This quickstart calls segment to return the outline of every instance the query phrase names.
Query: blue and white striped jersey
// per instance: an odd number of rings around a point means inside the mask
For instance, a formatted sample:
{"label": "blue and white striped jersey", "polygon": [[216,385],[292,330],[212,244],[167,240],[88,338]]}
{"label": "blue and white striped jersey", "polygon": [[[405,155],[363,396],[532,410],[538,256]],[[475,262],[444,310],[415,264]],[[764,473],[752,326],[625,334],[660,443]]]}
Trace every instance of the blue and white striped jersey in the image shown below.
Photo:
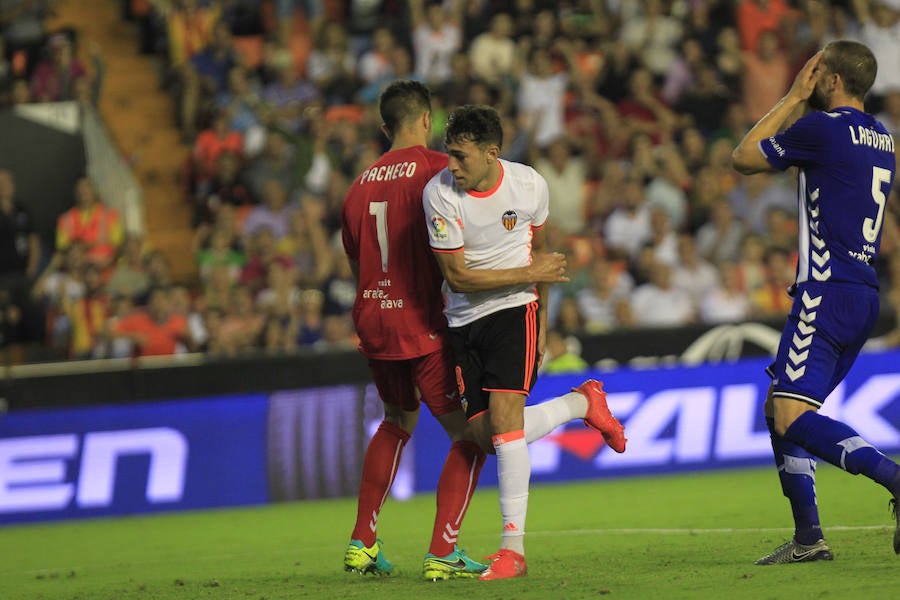
{"label": "blue and white striped jersey", "polygon": [[873,262],[879,251],[885,206],[896,170],[893,139],[884,126],[871,115],[849,107],[841,107],[828,112],[814,112],[806,115],[785,131],[760,142],[759,147],[772,167],[783,170],[793,165],[799,168],[798,186],[799,206],[799,256],[797,283],[808,281],[851,283],[879,288]]}

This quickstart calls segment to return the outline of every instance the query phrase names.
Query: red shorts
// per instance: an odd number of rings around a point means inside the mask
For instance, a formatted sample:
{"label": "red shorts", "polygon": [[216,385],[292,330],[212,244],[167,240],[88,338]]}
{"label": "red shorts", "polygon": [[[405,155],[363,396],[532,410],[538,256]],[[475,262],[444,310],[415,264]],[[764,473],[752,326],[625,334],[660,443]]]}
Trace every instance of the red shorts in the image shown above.
{"label": "red shorts", "polygon": [[420,398],[434,416],[440,416],[462,408],[454,372],[454,366],[449,348],[444,349],[424,356],[402,360],[389,360],[369,359],[369,364],[375,385],[383,401],[407,411],[415,411],[419,406]]}

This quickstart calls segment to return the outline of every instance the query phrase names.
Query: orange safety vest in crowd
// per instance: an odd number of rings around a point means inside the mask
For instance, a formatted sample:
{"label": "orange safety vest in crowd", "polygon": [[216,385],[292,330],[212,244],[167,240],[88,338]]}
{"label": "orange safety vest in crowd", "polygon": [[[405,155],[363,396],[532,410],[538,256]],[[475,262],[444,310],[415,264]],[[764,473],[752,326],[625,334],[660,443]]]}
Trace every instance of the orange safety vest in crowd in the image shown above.
{"label": "orange safety vest in crowd", "polygon": [[107,264],[114,259],[123,237],[122,227],[117,210],[98,204],[91,209],[84,211],[75,206],[60,216],[57,223],[57,249],[64,250],[74,242],[83,243],[87,248],[88,257],[93,261],[103,264]]}

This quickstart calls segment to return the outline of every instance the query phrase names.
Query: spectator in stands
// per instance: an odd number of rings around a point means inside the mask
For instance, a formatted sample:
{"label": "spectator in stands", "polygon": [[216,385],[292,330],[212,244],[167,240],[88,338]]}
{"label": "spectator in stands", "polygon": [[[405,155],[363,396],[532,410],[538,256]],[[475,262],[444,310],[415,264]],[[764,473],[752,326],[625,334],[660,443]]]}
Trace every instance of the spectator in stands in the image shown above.
{"label": "spectator in stands", "polygon": [[569,140],[563,136],[548,143],[545,152],[541,152],[533,163],[535,170],[544,177],[549,187],[551,219],[551,228],[565,235],[581,233],[586,228],[586,217],[585,186],[587,177],[586,166],[582,157],[573,155]]}
{"label": "spectator in stands", "polygon": [[431,3],[426,7],[424,0],[408,0],[411,20],[411,36],[414,55],[414,71],[419,79],[433,85],[439,84],[447,80],[451,76],[450,61],[452,56],[461,49],[463,40],[462,15],[466,3],[459,1],[451,2],[448,8],[441,4]]}
{"label": "spectator in stands", "polygon": [[[798,226],[795,210],[793,215],[782,207],[775,206],[768,210],[766,216],[766,230],[768,234],[768,245],[786,248],[793,248],[797,247]],[[792,251],[792,257],[795,257],[797,253]]]}
{"label": "spectator in stands", "polygon": [[213,179],[217,173],[219,158],[226,153],[232,154],[239,159],[242,155],[244,142],[242,134],[229,128],[228,114],[223,110],[219,110],[214,114],[209,128],[203,130],[197,137],[194,143],[191,157],[192,165],[192,188],[198,192],[202,189],[210,187]]}
{"label": "spectator in stands", "polygon": [[187,342],[188,331],[186,317],[173,312],[169,288],[157,287],[150,290],[146,309],[137,309],[128,315],[112,319],[109,323],[109,337],[124,338],[131,341],[135,357],[177,354],[180,344]]}
{"label": "spectator in stands", "polygon": [[596,78],[594,92],[616,105],[629,94],[628,82],[632,73],[639,65],[636,58],[621,40],[614,40],[602,44],[605,61]]}
{"label": "spectator in stands", "polygon": [[310,347],[322,337],[324,325],[324,316],[323,312],[324,302],[324,295],[320,289],[309,289],[302,292],[298,313],[298,345],[302,347]]}
{"label": "spectator in stands", "polygon": [[268,317],[283,317],[291,315],[299,306],[302,290],[297,284],[297,271],[294,266],[286,262],[274,261],[269,268],[267,274],[267,286],[256,295],[255,305],[258,310]]}
{"label": "spectator in stands", "polygon": [[742,79],[743,53],[739,36],[735,28],[731,27],[725,27],[717,32],[715,54],[711,61],[725,86],[731,90],[738,90]]}
{"label": "spectator in stands", "polygon": [[74,242],[64,250],[57,251],[32,287],[32,297],[43,309],[45,314],[47,342],[51,349],[66,353],[70,329],[68,319],[63,308],[65,303],[79,300],[85,293],[85,287],[82,276],[84,268],[88,261],[86,247],[82,243]]}
{"label": "spectator in stands", "polygon": [[541,365],[543,372],[550,374],[571,374],[582,373],[588,370],[590,366],[580,355],[581,343],[573,336],[563,336],[558,330],[552,329],[547,332],[546,347],[546,357]]}
{"label": "spectator in stands", "polygon": [[745,51],[753,51],[758,48],[758,43],[764,32],[772,32],[778,30],[781,20],[787,18],[797,18],[797,14],[785,0],[739,0],[735,9],[736,23],[740,38],[741,48]]}
{"label": "spectator in stands", "polygon": [[228,74],[228,86],[221,91],[214,101],[214,110],[224,110],[228,116],[228,128],[241,133],[244,137],[245,144],[243,150],[243,154],[248,157],[254,156],[261,151],[265,141],[265,130],[263,124],[267,117],[268,110],[262,101],[259,83],[255,78],[251,78],[245,67],[239,65],[232,68]]}
{"label": "spectator in stands", "polygon": [[8,56],[21,65],[17,70],[21,76],[27,77],[30,75],[41,58],[47,36],[45,20],[49,13],[55,0],[1,0],[0,5],[0,35],[5,41]]}
{"label": "spectator in stands", "polygon": [[206,342],[207,334],[201,312],[203,305],[202,297],[195,298],[187,285],[175,285],[170,288],[170,298],[173,314],[184,316],[187,322],[187,334],[183,344],[179,346],[178,351],[196,352]]}
{"label": "spectator in stands", "polygon": [[349,261],[342,247],[338,244],[332,248],[332,263],[334,267],[331,273],[320,287],[323,293],[323,313],[326,317],[331,316],[348,317],[351,312],[356,299],[357,287],[357,282],[353,275]]}
{"label": "spectator in stands", "polygon": [[78,58],[74,56],[71,40],[64,34],[56,34],[48,41],[49,56],[36,66],[30,80],[31,97],[34,102],[56,102],[74,100],[77,96],[76,91],[79,80],[88,77],[87,70]]}
{"label": "spectator in stands", "polygon": [[234,239],[233,235],[225,229],[217,228],[210,233],[208,247],[200,249],[197,253],[197,266],[200,279],[205,282],[210,279],[212,271],[218,267],[224,267],[229,274],[232,282],[237,281],[246,259],[243,253],[233,245]]}
{"label": "spectator in stands", "polygon": [[[399,45],[393,45],[390,49],[387,58],[388,62],[385,68],[381,68],[381,75],[359,88],[354,97],[355,104],[370,105],[373,109],[377,107],[378,98],[383,90],[393,81],[397,79],[418,79],[413,70],[413,60],[410,52],[406,47]],[[359,60],[358,71],[362,72],[362,60]],[[380,65],[380,60],[372,63],[374,65]],[[379,58],[370,56],[369,58]]]}
{"label": "spectator in stands", "polygon": [[230,70],[238,64],[238,58],[232,43],[232,36],[227,24],[219,20],[213,27],[210,42],[187,61],[182,72],[181,119],[183,133],[187,139],[192,139],[195,133],[202,125],[203,111],[217,96],[228,88]]}
{"label": "spectator in stands", "polygon": [[25,204],[16,198],[15,180],[12,172],[0,168],[0,287],[6,294],[7,307],[0,309],[1,319],[7,329],[6,335],[0,335],[9,343],[40,340],[43,336],[43,315],[32,300],[30,292],[32,284],[38,274],[42,255],[40,238],[31,214]]}
{"label": "spectator in stands", "polygon": [[759,33],[757,47],[750,51],[745,51],[743,55],[743,78],[742,83],[743,97],[748,117],[752,122],[761,119],[768,111],[784,94],[790,84],[791,67],[781,48],[776,32],[771,29]]}
{"label": "spectator in stands", "polygon": [[69,358],[81,360],[105,356],[104,337],[107,321],[110,314],[110,299],[104,285],[102,272],[96,264],[88,263],[84,268],[82,278],[86,291],[80,298],[64,300],[62,308],[70,325],[68,352]]}
{"label": "spectator in stands", "polygon": [[669,105],[674,107],[688,88],[696,82],[699,68],[704,62],[705,58],[702,46],[697,39],[686,37],[680,40],[680,49],[667,71],[663,75],[663,83],[660,93],[662,99]]}
{"label": "spectator in stands", "polygon": [[745,291],[740,285],[740,278],[737,267],[732,261],[725,261],[720,264],[718,270],[718,282],[714,288],[706,294],[701,301],[700,308],[700,317],[702,322],[710,324],[731,323],[738,323],[749,319],[751,315],[751,307]]}
{"label": "spectator in stands", "polygon": [[634,132],[649,135],[654,144],[658,144],[670,137],[678,121],[677,115],[661,100],[651,72],[644,68],[638,68],[631,73],[628,80],[628,94],[617,103],[617,109],[624,123]]}
{"label": "spectator in stands", "polygon": [[752,294],[765,285],[767,276],[766,258],[767,248],[764,238],[752,233],[747,233],[742,242],[737,267],[741,287],[747,294]]}
{"label": "spectator in stands", "polygon": [[8,289],[19,289],[37,276],[41,258],[40,240],[30,211],[25,205],[17,200],[15,180],[11,171],[0,168],[0,283]]}
{"label": "spectator in stands", "polygon": [[266,85],[262,94],[263,99],[273,111],[274,123],[281,128],[290,133],[298,133],[306,124],[308,117],[305,112],[309,107],[321,102],[321,93],[311,81],[301,78],[298,74],[297,69],[293,62],[293,58],[288,50],[282,49],[274,59],[273,66],[276,70],[275,79]]}
{"label": "spectator in stands", "polygon": [[258,313],[254,309],[254,291],[248,286],[240,284],[232,288],[232,296],[219,332],[222,339],[228,346],[240,352],[245,352],[260,345],[262,330],[264,323],[263,315]]}
{"label": "spectator in stands", "polygon": [[796,278],[795,268],[790,259],[790,252],[786,249],[772,246],[767,248],[765,255],[765,280],[762,286],[754,291],[750,297],[752,315],[757,318],[770,318],[783,317],[789,313],[794,299],[788,294],[788,290],[793,284]]}
{"label": "spectator in stands", "polygon": [[688,198],[685,190],[691,186],[691,178],[679,148],[673,143],[667,143],[656,148],[653,174],[645,188],[645,196],[649,207],[662,209],[665,213],[672,228],[678,230],[684,226],[688,217]]}
{"label": "spectator in stands", "polygon": [[695,71],[695,78],[683,92],[674,106],[674,110],[682,115],[705,136],[710,136],[721,124],[725,114],[733,98],[733,93],[727,86],[720,81],[718,71],[711,65],[705,62],[697,65]]}
{"label": "spectator in stands", "polygon": [[304,288],[319,288],[331,272],[335,256],[329,245],[328,234],[322,222],[324,209],[320,202],[308,197],[302,204],[299,210],[292,211],[290,215],[287,234],[276,241],[276,253],[282,256],[289,257],[297,270],[296,276],[298,284]]}
{"label": "spectator in stands", "polygon": [[106,292],[112,296],[125,296],[133,299],[143,297],[149,289],[150,281],[144,259],[144,239],[138,235],[128,235],[123,243],[121,254],[115,262],[106,285]]}
{"label": "spectator in stands", "polygon": [[603,257],[596,257],[591,266],[591,277],[589,285],[577,291],[574,297],[577,305],[577,312],[582,317],[584,330],[588,333],[594,334],[607,332],[613,330],[617,326],[616,307],[620,299],[628,297],[634,287],[634,281],[621,262],[611,262]]}
{"label": "spectator in stands", "polygon": [[469,47],[468,54],[473,74],[484,81],[495,86],[510,88],[514,87],[514,76],[516,57],[516,44],[512,38],[513,28],[513,22],[511,16],[507,13],[501,12],[496,14],[491,18],[490,27],[487,31],[475,37]]}
{"label": "spectator in stands", "polygon": [[[531,133],[534,145],[542,149],[565,133],[564,121],[565,93],[569,84],[570,76],[567,70],[556,71],[550,49],[538,46],[530,49],[528,53],[528,69],[520,74],[519,86],[517,91],[516,106],[525,126]],[[567,42],[560,40],[557,45],[557,49],[572,48]],[[562,56],[569,56],[563,51]]]}
{"label": "spectator in stands", "polygon": [[562,296],[559,301],[554,328],[565,335],[575,335],[584,333],[586,321],[579,308],[576,299],[572,296]]}
{"label": "spectator in stands", "polygon": [[877,113],[881,111],[884,97],[889,91],[900,88],[900,71],[895,66],[900,55],[900,4],[883,0],[851,0],[856,18],[860,26],[860,41],[869,47],[880,65],[891,65],[890,67],[879,69],[878,75],[866,99],[867,112]]}
{"label": "spectator in stands", "polygon": [[663,3],[659,0],[647,0],[642,5],[642,14],[633,19],[629,19],[623,23],[620,33],[620,38],[633,54],[639,57],[642,65],[654,75],[660,77],[665,76],[677,56],[676,48],[682,37],[682,26],[679,20],[665,13]]}
{"label": "spectator in stands", "polygon": [[277,129],[270,129],[266,135],[265,148],[262,153],[250,161],[242,173],[242,179],[246,184],[252,198],[261,200],[267,182],[273,179],[278,180],[283,188],[290,194],[295,190],[297,184],[296,161],[294,149],[289,142],[287,134]]}
{"label": "spectator in stands", "polygon": [[[460,51],[452,56],[450,60],[451,76],[441,83],[431,85],[433,96],[445,107],[459,106],[465,104],[483,104],[496,105],[499,101],[499,95],[496,89],[492,88],[474,74],[471,67],[470,54]],[[439,139],[441,134],[433,132],[433,137]],[[477,98],[478,93],[484,94],[483,98]]]}
{"label": "spectator in stands", "polygon": [[[173,285],[172,269],[170,260],[165,253],[159,250],[151,250],[146,254],[145,259],[146,270],[149,280],[149,288],[168,288]],[[138,304],[144,305],[148,303],[148,295],[146,294],[137,300]]]}
{"label": "spectator in stands", "polygon": [[358,344],[358,338],[355,334],[352,322],[347,315],[328,315],[323,318],[321,334],[319,339],[312,343],[312,348],[319,352],[346,351],[355,350]]}
{"label": "spectator in stands", "polygon": [[602,164],[599,179],[595,181],[591,181],[589,185],[589,196],[587,202],[588,218],[592,229],[600,236],[603,231],[604,221],[617,206],[623,197],[626,178],[628,173],[627,169],[622,161],[608,160]]}
{"label": "spectator in stands", "polygon": [[275,243],[275,239],[270,228],[265,226],[260,226],[250,237],[245,239],[245,247],[247,251],[247,259],[241,271],[239,278],[240,283],[247,286],[254,294],[263,288],[267,281],[267,275],[270,265],[276,260],[284,262],[287,266],[291,264],[291,259],[278,255]]}
{"label": "spectator in stands", "polygon": [[123,230],[118,211],[102,203],[92,181],[86,177],[81,177],[75,185],[75,206],[62,214],[57,220],[56,233],[56,245],[58,250],[66,250],[73,242],[79,242],[86,246],[89,259],[104,269],[110,265],[116,256],[123,239]]}
{"label": "spectator in stands", "polygon": [[214,222],[223,205],[243,211],[248,211],[255,202],[247,186],[242,180],[241,159],[236,153],[227,150],[220,153],[216,161],[215,173],[207,182],[198,182],[197,190],[194,196],[194,210],[193,221],[195,226],[202,223],[209,224]]}
{"label": "spectator in stands", "polygon": [[298,209],[288,203],[288,193],[280,181],[276,179],[270,179],[264,185],[261,204],[253,207],[249,212],[244,223],[243,233],[245,237],[253,236],[260,229],[268,229],[276,241],[284,237],[288,232],[291,213]]}
{"label": "spectator in stands", "polygon": [[643,327],[675,327],[687,325],[696,319],[696,309],[691,298],[687,293],[673,285],[672,278],[672,268],[667,264],[657,261],[651,268],[651,281],[638,286],[631,296],[630,307],[637,325]]}
{"label": "spectator in stands", "polygon": [[683,290],[688,293],[696,307],[700,306],[705,296],[719,286],[719,276],[716,268],[699,255],[694,237],[689,234],[683,233],[678,235],[678,262],[672,273],[672,282],[674,286]]}
{"label": "spectator in stands", "polygon": [[198,0],[176,0],[172,2],[155,2],[155,7],[159,10],[166,23],[166,39],[168,43],[168,64],[175,74],[179,74],[191,59],[209,44],[214,27],[220,16],[220,8],[219,3],[213,3],[206,7]]}
{"label": "spectator in stands", "polygon": [[381,26],[375,29],[372,35],[372,46],[360,56],[357,67],[357,74],[363,85],[380,85],[384,82],[395,77],[395,73],[392,55],[397,44],[394,35],[388,27]]}
{"label": "spectator in stands", "polygon": [[793,211],[796,204],[796,195],[781,174],[761,173],[751,177],[743,176],[739,179],[737,187],[728,195],[728,199],[734,210],[735,215],[744,222],[750,231],[759,234],[765,234],[767,224],[766,220],[768,212],[774,208],[781,208],[788,211]]}
{"label": "spectator in stands", "polygon": [[[676,149],[680,156],[684,168],[693,176],[699,173],[702,169],[706,167],[707,159],[707,142],[703,133],[696,127],[692,125],[688,125],[680,130],[679,135],[680,139],[676,145],[668,147],[667,150]],[[692,183],[681,181],[678,185],[686,189],[694,187]],[[689,211],[693,213],[693,205]],[[693,214],[691,214],[691,219],[693,219]]]}
{"label": "spectator in stands", "polygon": [[331,21],[324,23],[316,37],[316,41],[307,59],[306,68],[306,75],[322,93],[328,105],[340,105],[352,103],[355,94],[359,86],[356,76],[356,58],[350,48],[348,32],[342,23]]}
{"label": "spectator in stands", "polygon": [[[899,87],[888,90],[885,94],[882,104],[882,109],[875,118],[883,123],[888,130],[896,139],[900,137],[900,85]],[[895,147],[895,151],[900,152],[900,149]]]}
{"label": "spectator in stands", "polygon": [[262,347],[268,352],[273,353],[294,352],[299,348],[298,341],[299,333],[298,329],[299,323],[296,315],[291,313],[287,313],[280,315],[272,316],[268,317],[264,326]]}
{"label": "spectator in stands", "polygon": [[650,212],[645,202],[644,195],[644,187],[640,181],[629,180],[624,183],[622,191],[622,206],[615,207],[604,223],[603,234],[606,245],[613,257],[621,258],[627,260],[637,256],[638,252],[651,237],[650,220]]}
{"label": "spectator in stands", "polygon": [[696,243],[698,252],[703,258],[716,264],[726,261],[733,261],[739,259],[744,232],[744,228],[741,222],[735,218],[731,205],[723,200],[712,205],[708,220],[699,227],[696,234]]}
{"label": "spectator in stands", "polygon": [[674,268],[679,264],[677,233],[671,222],[668,212],[663,207],[650,205],[648,209],[650,213],[650,238],[646,244],[652,249],[653,262],[660,262]]}
{"label": "spectator in stands", "polygon": [[208,308],[214,307],[225,310],[230,306],[232,295],[232,291],[237,282],[238,278],[232,275],[232,270],[229,265],[219,263],[210,267],[202,282],[202,291],[203,305]]}

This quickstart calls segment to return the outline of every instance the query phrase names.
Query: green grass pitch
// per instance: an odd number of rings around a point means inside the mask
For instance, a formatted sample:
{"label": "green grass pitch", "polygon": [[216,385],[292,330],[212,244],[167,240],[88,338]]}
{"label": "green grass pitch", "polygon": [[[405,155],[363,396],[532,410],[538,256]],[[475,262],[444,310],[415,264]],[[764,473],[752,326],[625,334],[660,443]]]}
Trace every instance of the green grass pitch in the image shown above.
{"label": "green grass pitch", "polygon": [[[530,598],[694,599],[884,599],[900,597],[900,560],[891,549],[892,524],[885,491],[864,478],[850,476],[827,465],[819,465],[819,508],[836,561],[784,566],[756,567],[751,562],[791,537],[790,507],[781,494],[773,468],[658,477],[639,477],[558,485],[533,485],[530,496],[526,543],[529,572],[526,578],[494,582],[467,580],[433,582],[421,580],[420,569],[432,527],[434,499],[425,494],[405,503],[389,499],[379,521],[379,535],[398,571],[386,578],[349,574],[342,571],[342,556],[356,513],[353,499],[294,503],[242,509],[0,527],[0,598],[7,600],[120,600],[217,599],[264,600],[310,598],[349,600],[452,598],[504,600]],[[499,512],[495,488],[478,490],[464,525],[461,544],[475,558],[495,551],[499,537]]]}

